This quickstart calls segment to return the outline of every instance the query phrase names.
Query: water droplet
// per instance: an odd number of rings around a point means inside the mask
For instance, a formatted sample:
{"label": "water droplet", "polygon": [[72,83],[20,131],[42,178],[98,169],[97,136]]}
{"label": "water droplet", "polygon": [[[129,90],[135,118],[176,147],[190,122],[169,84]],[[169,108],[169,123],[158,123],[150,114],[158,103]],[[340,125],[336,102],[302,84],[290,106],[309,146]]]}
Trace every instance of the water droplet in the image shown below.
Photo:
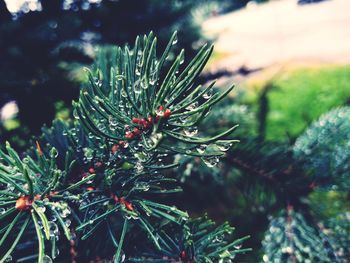
{"label": "water droplet", "polygon": [[198,102],[195,102],[186,107],[186,110],[191,111],[195,110],[198,106]]}
{"label": "water droplet", "polygon": [[138,190],[147,191],[150,189],[150,185],[148,183],[144,182],[137,182],[135,186]]}
{"label": "water droplet", "polygon": [[186,136],[191,137],[197,134],[198,132],[198,128],[195,126],[191,126],[193,127],[186,127],[183,131]]}
{"label": "water droplet", "polygon": [[47,255],[44,255],[43,260],[42,262],[45,263],[52,263],[53,262],[51,258]]}
{"label": "water droplet", "polygon": [[126,141],[124,141],[120,144],[123,148],[127,148],[129,145],[130,144]]}
{"label": "water droplet", "polygon": [[56,148],[54,146],[50,151],[50,157],[53,158],[57,158],[58,156],[58,152]]}
{"label": "water droplet", "polygon": [[91,161],[93,159],[94,151],[90,148],[83,148],[84,155],[87,160],[87,161]]}
{"label": "water droplet", "polygon": [[229,149],[232,145],[232,143],[226,142],[217,142],[216,144],[217,148],[221,151],[228,151]]}
{"label": "water droplet", "polygon": [[161,116],[164,116],[164,109],[159,108],[155,111],[156,115],[163,117]]}
{"label": "water droplet", "polygon": [[236,249],[240,249],[242,246],[242,244],[237,244],[239,245],[235,245],[234,248]]}
{"label": "water droplet", "polygon": [[138,161],[135,165],[134,167],[137,173],[141,173],[142,172],[144,168],[141,162]]}
{"label": "water droplet", "polygon": [[205,151],[208,146],[209,145],[203,144],[202,144],[197,147],[197,151],[201,154],[205,152]]}
{"label": "water droplet", "polygon": [[5,213],[7,211],[3,208],[0,208],[0,215]]}
{"label": "water droplet", "polygon": [[79,115],[78,114],[76,109],[74,109],[73,112],[73,117],[76,119],[80,119]]}
{"label": "water droplet", "polygon": [[135,73],[138,77],[139,76],[141,75],[141,68],[138,66],[136,66]]}
{"label": "water droplet", "polygon": [[179,62],[180,65],[184,63],[184,58],[185,60],[184,56],[184,52],[182,52],[181,55]]}
{"label": "water droplet", "polygon": [[177,35],[175,35],[174,40],[173,38],[172,45],[173,45],[177,44],[178,40]]}
{"label": "water droplet", "polygon": [[149,88],[148,87],[148,84],[145,78],[140,82],[142,88],[145,89]]}
{"label": "water droplet", "polygon": [[95,84],[97,87],[101,87],[102,85],[102,80],[98,78],[95,78]]}
{"label": "water droplet", "polygon": [[141,93],[141,89],[140,80],[136,80],[134,84],[133,85],[133,89],[135,94],[139,94]]}
{"label": "water droplet", "polygon": [[203,95],[203,97],[204,99],[208,99],[212,97],[213,93],[213,91],[211,87],[210,89],[206,91]]}
{"label": "water droplet", "polygon": [[[125,253],[121,252],[124,253],[120,256],[119,261],[120,259],[120,263],[124,262],[126,257]],[[114,254],[112,261],[115,262],[116,260],[115,256],[116,257]]]}
{"label": "water droplet", "polygon": [[140,49],[137,54],[136,61],[135,73],[138,77],[139,76],[141,75],[141,71],[143,62],[143,53]]}
{"label": "water droplet", "polygon": [[151,147],[155,147],[163,137],[162,133],[152,133],[148,140],[147,141],[148,145]]}
{"label": "water droplet", "polygon": [[105,124],[103,122],[99,122],[97,125],[97,128],[102,131],[106,130],[105,129]]}
{"label": "water droplet", "polygon": [[112,116],[109,116],[109,124],[112,126],[116,126],[118,123],[117,119]]}
{"label": "water droplet", "polygon": [[150,85],[154,85],[156,83],[157,79],[157,70],[155,70],[150,73],[149,82]]}
{"label": "water droplet", "polygon": [[48,222],[50,234],[51,237],[56,237],[54,236],[58,235],[59,232],[57,224],[51,221]]}
{"label": "water droplet", "polygon": [[56,247],[55,251],[52,251],[52,258],[54,259],[58,256],[60,252],[58,248]]}
{"label": "water droplet", "polygon": [[121,92],[121,96],[125,98],[126,96],[127,98],[127,94],[125,90],[126,89],[122,89]]}
{"label": "water droplet", "polygon": [[180,116],[180,122],[183,123],[187,123],[188,122],[190,117],[186,115],[182,115],[184,116]]}
{"label": "water droplet", "polygon": [[218,164],[219,160],[220,159],[216,156],[211,156],[207,157],[202,157],[203,162],[208,166],[206,167],[211,167],[209,168],[216,166]]}
{"label": "water droplet", "polygon": [[66,218],[67,216],[71,214],[70,208],[68,207],[64,207],[66,208],[62,209],[60,214],[62,218]]}
{"label": "water droplet", "polygon": [[66,221],[65,219],[65,223],[66,227],[69,227],[71,224],[71,220],[67,219]]}
{"label": "water droplet", "polygon": [[220,243],[224,240],[224,236],[223,235],[220,235],[216,236],[213,240],[214,243]]}
{"label": "water droplet", "polygon": [[137,63],[140,63],[141,57],[142,59],[143,51],[142,50],[138,50],[137,55]]}
{"label": "water droplet", "polygon": [[44,212],[46,211],[46,207],[44,206],[40,206],[42,207],[38,207],[39,212],[45,213]]}

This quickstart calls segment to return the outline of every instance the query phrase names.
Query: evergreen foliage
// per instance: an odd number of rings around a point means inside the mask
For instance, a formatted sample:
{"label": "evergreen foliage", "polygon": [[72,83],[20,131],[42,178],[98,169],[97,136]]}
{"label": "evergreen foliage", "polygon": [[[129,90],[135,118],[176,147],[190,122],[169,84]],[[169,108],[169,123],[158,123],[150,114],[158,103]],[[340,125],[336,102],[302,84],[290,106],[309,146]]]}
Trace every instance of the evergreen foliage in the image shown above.
{"label": "evergreen foliage", "polygon": [[349,149],[350,145],[349,143],[350,137],[349,133],[350,125],[350,107],[342,107],[333,110],[321,116],[319,120],[314,122],[297,140],[294,147],[294,153],[298,159],[299,158],[307,160],[305,167],[306,169],[311,170],[317,184],[332,188],[335,190],[338,189],[350,191],[350,181],[348,172],[350,163]]}
{"label": "evergreen foliage", "polygon": [[107,55],[102,52],[94,68],[88,72],[90,82],[81,92],[78,101],[74,103],[74,120],[65,122],[56,120],[51,128],[44,128],[42,137],[36,142],[36,147],[29,149],[22,158],[7,144],[7,153],[1,151],[0,180],[1,219],[0,262],[11,260],[22,262],[56,262],[102,260],[124,262],[228,262],[238,254],[249,250],[240,246],[247,237],[232,239],[233,228],[226,223],[217,227],[207,218],[190,219],[188,214],[167,201],[166,197],[182,191],[177,179],[162,171],[178,166],[173,156],[181,155],[194,156],[202,159],[209,167],[214,166],[236,140],[227,137],[235,130],[234,126],[219,134],[209,137],[197,135],[198,126],[210,109],[227,95],[233,87],[221,93],[211,91],[214,83],[204,87],[194,83],[211,54],[212,47],[204,46],[185,67],[183,49],[170,64],[169,53],[177,41],[177,34],[173,34],[163,54],[157,57],[156,50],[157,39],[151,34],[137,39],[134,47],[117,47]]}
{"label": "evergreen foliage", "polygon": [[271,221],[263,242],[263,248],[266,254],[262,257],[264,262],[303,262],[307,263],[316,262],[341,262],[337,255],[336,246],[330,238],[323,234],[321,230],[315,228],[309,225],[302,214],[294,211],[292,207],[288,207],[287,211],[283,211],[280,216],[273,218]]}
{"label": "evergreen foliage", "polygon": [[348,252],[347,245],[349,235],[348,222],[345,202],[342,214],[319,217],[318,206],[313,204],[310,195],[317,191],[329,191],[340,190],[348,192],[347,179],[348,162],[347,158],[348,132],[348,107],[342,107],[329,112],[313,123],[296,141],[293,146],[260,141],[262,139],[245,139],[229,153],[227,162],[246,176],[239,176],[235,183],[245,186],[248,195],[253,195],[260,198],[258,202],[263,208],[264,213],[269,219],[270,223],[265,234],[263,245],[263,261],[268,262],[348,262]]}
{"label": "evergreen foliage", "polygon": [[[348,262],[349,223],[347,209],[349,207],[346,169],[347,165],[348,117],[348,107],[338,108],[326,114],[312,124],[294,143],[288,144],[266,141],[256,133],[256,124],[254,120],[246,121],[252,118],[249,109],[232,111],[240,108],[236,104],[233,108],[232,103],[213,111],[204,122],[209,133],[213,134],[236,120],[247,119],[237,132],[240,143],[231,149],[214,170],[198,165],[198,162],[188,162],[184,168],[187,176],[185,183],[192,192],[193,204],[205,200],[207,191],[211,191],[211,197],[206,206],[195,210],[198,214],[206,208],[212,216],[229,218],[239,226],[238,231],[243,234],[255,232],[249,241],[249,246],[257,248],[263,239],[261,254],[257,253],[259,249],[253,250],[255,255],[244,256],[239,257],[240,262],[264,260],[268,262]],[[199,180],[200,176],[206,181],[206,187]],[[219,119],[220,113],[224,120]],[[294,231],[287,231],[293,227]]]}
{"label": "evergreen foliage", "polygon": [[344,212],[346,213],[341,213],[339,214],[335,217],[331,218],[325,222],[325,227],[330,231],[331,231],[335,241],[337,242],[339,248],[339,252],[338,253],[344,258],[349,259],[350,257],[350,240],[349,236],[350,230],[350,216],[348,212]]}

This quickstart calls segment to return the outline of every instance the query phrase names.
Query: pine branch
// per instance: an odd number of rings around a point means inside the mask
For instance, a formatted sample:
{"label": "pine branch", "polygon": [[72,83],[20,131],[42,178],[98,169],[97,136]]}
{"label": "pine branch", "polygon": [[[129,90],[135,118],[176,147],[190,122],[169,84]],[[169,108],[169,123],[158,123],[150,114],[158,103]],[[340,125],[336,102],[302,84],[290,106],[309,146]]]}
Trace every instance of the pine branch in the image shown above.
{"label": "pine branch", "polygon": [[[16,250],[17,243],[22,241],[15,235],[35,232],[38,243],[37,257],[39,262],[45,262],[57,257],[58,246],[67,252],[71,246],[70,257],[80,262],[86,262],[97,257],[111,259],[114,255],[114,261],[130,260],[140,254],[144,258],[142,250],[147,242],[147,250],[161,258],[171,255],[172,259],[188,262],[196,259],[200,262],[210,262],[231,258],[250,249],[236,249],[246,238],[236,240],[228,239],[211,241],[220,234],[230,234],[233,229],[227,224],[214,229],[211,221],[188,223],[189,217],[186,212],[162,202],[164,196],[181,192],[177,179],[163,175],[162,171],[175,167],[174,155],[198,156],[210,167],[216,164],[235,140],[226,138],[234,131],[235,127],[211,137],[197,136],[197,127],[183,124],[200,123],[210,109],[227,95],[233,87],[220,94],[211,92],[212,85],[203,90],[195,85],[196,79],[207,62],[213,47],[203,47],[191,62],[183,69],[184,51],[180,52],[167,70],[166,65],[170,63],[168,57],[177,40],[176,32],[172,37],[164,53],[158,58],[156,54],[156,38],[151,33],[143,38],[137,38],[133,49],[118,47],[99,53],[98,60],[92,69],[88,70],[89,84],[83,88],[78,101],[73,104],[75,121],[54,121],[52,128],[43,128],[43,135],[34,148],[30,149],[23,159],[7,144],[7,154],[1,151],[0,178],[0,205],[5,210],[0,216],[4,226],[0,231],[6,233],[1,245],[1,251],[12,248],[13,258],[24,256]],[[28,220],[28,229],[21,227]],[[181,250],[173,244],[181,244]],[[27,251],[26,257],[34,257]],[[67,237],[58,239],[63,234]],[[198,233],[202,234],[196,239]]]}
{"label": "pine branch", "polygon": [[296,141],[294,147],[294,153],[297,158],[305,160],[304,168],[310,170],[315,179],[316,183],[321,187],[336,190],[338,189],[348,191],[350,186],[349,174],[348,173],[350,160],[349,151],[349,125],[350,121],[349,119],[350,107],[342,107],[333,110],[323,115],[308,128]]}
{"label": "pine branch", "polygon": [[[305,262],[305,260],[311,262],[344,262],[337,255],[333,241],[326,237],[324,234],[308,223],[302,214],[294,211],[293,207],[289,206],[286,211],[281,212],[279,216],[271,220],[269,228],[266,233],[263,243],[263,247],[265,254],[263,257],[264,262],[274,262],[277,260],[283,262]],[[327,243],[324,241],[328,239]]]}

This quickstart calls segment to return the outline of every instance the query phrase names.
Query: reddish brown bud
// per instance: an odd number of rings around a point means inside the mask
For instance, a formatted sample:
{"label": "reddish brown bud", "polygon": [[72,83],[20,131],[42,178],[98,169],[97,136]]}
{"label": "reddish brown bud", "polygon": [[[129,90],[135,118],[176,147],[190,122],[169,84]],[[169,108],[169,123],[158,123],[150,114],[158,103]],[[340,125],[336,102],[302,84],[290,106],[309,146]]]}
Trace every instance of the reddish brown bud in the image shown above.
{"label": "reddish brown bud", "polygon": [[141,134],[141,130],[137,128],[135,128],[133,129],[133,133],[135,136],[139,136]]}
{"label": "reddish brown bud", "polygon": [[95,163],[95,167],[98,168],[102,167],[103,165],[103,163],[99,161]]}
{"label": "reddish brown bud", "polygon": [[30,209],[32,205],[32,201],[29,196],[22,196],[18,198],[16,202],[15,207],[17,210],[24,211]]}
{"label": "reddish brown bud", "polygon": [[149,120],[145,119],[143,120],[142,121],[142,125],[144,129],[149,129],[152,125],[152,124]]}
{"label": "reddish brown bud", "polygon": [[95,169],[91,167],[90,169],[89,167],[89,173],[92,174],[96,173]]}
{"label": "reddish brown bud", "polygon": [[127,132],[125,136],[125,138],[130,139],[134,139],[135,136],[133,132]]}
{"label": "reddish brown bud", "polygon": [[36,145],[38,154],[41,156],[43,155],[43,153],[41,149],[40,145],[38,141],[36,141]]}
{"label": "reddish brown bud", "polygon": [[124,148],[126,147],[127,143],[126,141],[119,141],[119,145]]}
{"label": "reddish brown bud", "polygon": [[132,123],[137,124],[141,124],[142,120],[138,118],[133,118],[132,121]]}
{"label": "reddish brown bud", "polygon": [[126,201],[125,202],[125,208],[126,206],[127,210],[132,211],[134,210],[133,206],[130,202]]}
{"label": "reddish brown bud", "polygon": [[120,203],[125,205],[126,209],[130,211],[133,211],[134,209],[132,204],[130,203],[132,202],[130,202],[124,199],[126,198],[122,197],[120,199]]}
{"label": "reddish brown bud", "polygon": [[59,193],[56,191],[51,191],[49,194],[50,197],[57,195]]}
{"label": "reddish brown bud", "polygon": [[183,249],[183,251],[181,251],[180,255],[180,259],[183,260],[187,259],[186,258],[186,253]]}
{"label": "reddish brown bud", "polygon": [[171,116],[171,112],[170,109],[166,109],[163,116],[165,119],[169,118]]}
{"label": "reddish brown bud", "polygon": [[117,151],[118,151],[120,146],[115,144],[115,145],[112,146],[111,151],[114,155]]}
{"label": "reddish brown bud", "polygon": [[116,195],[112,194],[111,196],[116,203],[119,202],[119,199]]}

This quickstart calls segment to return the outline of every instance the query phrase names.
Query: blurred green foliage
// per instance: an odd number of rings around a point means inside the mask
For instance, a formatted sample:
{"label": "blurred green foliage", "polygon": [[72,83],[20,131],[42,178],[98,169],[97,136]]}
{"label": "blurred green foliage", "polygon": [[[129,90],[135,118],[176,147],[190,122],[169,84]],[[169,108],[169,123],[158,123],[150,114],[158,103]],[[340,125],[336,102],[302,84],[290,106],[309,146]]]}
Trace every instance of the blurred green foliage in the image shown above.
{"label": "blurred green foliage", "polygon": [[295,71],[283,73],[274,83],[275,88],[268,93],[269,104],[270,110],[267,117],[266,137],[270,140],[284,140],[287,135],[294,138],[302,132],[310,123],[321,115],[334,107],[343,105],[349,102],[350,98],[350,67],[346,66],[342,67],[329,67],[317,69],[299,69]]}
{"label": "blurred green foliage", "polygon": [[299,136],[294,145],[293,150],[295,157],[299,159],[303,159],[307,160],[304,165],[313,177],[318,180],[318,185],[321,187],[325,187],[334,190],[350,190],[350,180],[349,176],[350,162],[350,143],[349,145],[350,137],[350,107],[339,107],[328,112],[322,115],[318,120],[313,122],[306,130],[303,134]]}
{"label": "blurred green foliage", "polygon": [[276,76],[271,80],[266,83],[260,82],[252,84],[248,84],[246,95],[243,101],[252,106],[256,114],[260,114],[262,106],[262,95],[264,95],[266,111],[264,116],[259,116],[260,122],[265,121],[264,132],[267,140],[276,141],[285,141],[294,140],[311,122],[319,117],[324,113],[335,107],[349,103],[350,99],[350,66],[324,66],[322,67],[301,68],[292,70],[287,70]]}

